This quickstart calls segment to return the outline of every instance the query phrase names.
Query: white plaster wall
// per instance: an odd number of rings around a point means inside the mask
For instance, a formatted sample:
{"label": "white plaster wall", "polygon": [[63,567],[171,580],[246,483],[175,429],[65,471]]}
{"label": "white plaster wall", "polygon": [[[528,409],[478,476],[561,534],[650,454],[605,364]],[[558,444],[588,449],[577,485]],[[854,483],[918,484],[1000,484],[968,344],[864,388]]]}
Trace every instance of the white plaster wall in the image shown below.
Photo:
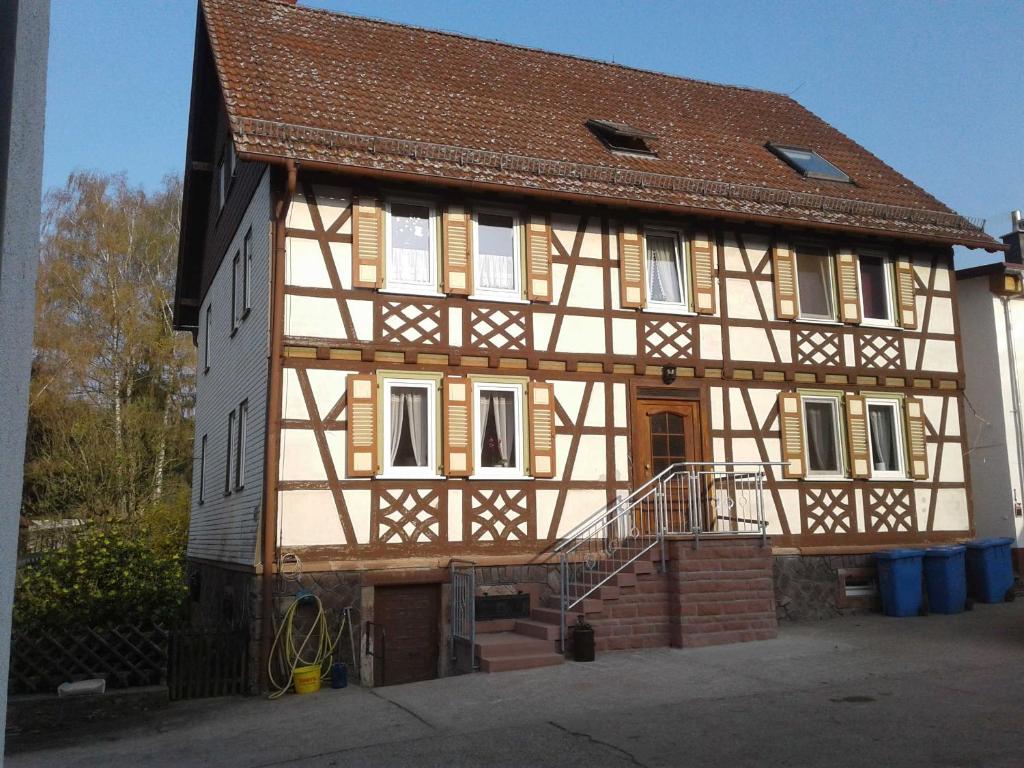
{"label": "white plaster wall", "polygon": [[[205,344],[205,321],[207,306],[212,307],[212,326],[210,336],[210,371],[197,371],[191,515],[187,556],[243,564],[255,562],[262,497],[268,365],[270,246],[270,194],[269,173],[264,173],[200,308],[199,349]],[[232,337],[231,299],[232,260],[250,226],[252,230],[251,312]],[[245,486],[239,491],[224,492],[227,450],[226,437],[228,414],[248,398],[245,456]],[[206,488],[204,504],[198,503],[202,435],[207,435]]]}

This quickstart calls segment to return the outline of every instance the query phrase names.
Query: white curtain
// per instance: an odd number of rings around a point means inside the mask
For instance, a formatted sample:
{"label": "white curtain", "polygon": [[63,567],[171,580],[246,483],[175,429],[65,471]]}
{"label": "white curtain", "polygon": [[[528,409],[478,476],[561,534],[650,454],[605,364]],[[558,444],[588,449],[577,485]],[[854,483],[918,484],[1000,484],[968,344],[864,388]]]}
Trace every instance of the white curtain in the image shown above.
{"label": "white curtain", "polygon": [[650,297],[652,301],[678,303],[682,302],[678,265],[675,244],[671,238],[663,237],[647,237],[647,244]]}
{"label": "white curtain", "polygon": [[[492,464],[485,463],[484,466],[514,466],[515,452],[515,436],[514,401],[512,393],[495,391],[482,393],[480,399],[480,416],[483,434],[483,443],[480,447],[481,462],[487,458],[496,462]],[[490,423],[494,425],[493,435],[487,434]],[[488,441],[491,436],[497,442],[491,446]]]}
{"label": "white curtain", "polygon": [[387,267],[389,280],[405,283],[429,284],[431,278],[430,259],[429,210],[422,207],[395,203],[392,208],[391,223],[391,244]]}
{"label": "white curtain", "polygon": [[393,388],[391,392],[390,404],[391,422],[391,431],[390,456],[392,466],[397,466],[403,433],[407,434],[412,448],[414,462],[413,466],[426,466],[426,439],[424,414],[426,403],[426,392],[418,388]]}
{"label": "white curtain", "polygon": [[495,393],[490,397],[495,417],[496,434],[498,439],[498,447],[503,466],[511,466],[510,461],[511,452],[509,438],[509,423],[513,407],[512,398],[509,393]]}
{"label": "white curtain", "polygon": [[838,469],[836,438],[834,426],[832,406],[822,403],[805,403],[805,412],[806,418],[808,457],[810,469],[817,471],[834,471]]}
{"label": "white curtain", "polygon": [[477,270],[477,281],[481,288],[500,290],[515,290],[515,279],[514,275],[515,263],[514,255],[510,253],[505,254],[479,253],[477,261],[474,265],[474,269]]}
{"label": "white curtain", "polygon": [[898,467],[894,434],[893,410],[888,407],[869,407],[869,413],[871,444],[874,469],[884,471],[895,471]]}
{"label": "white curtain", "polygon": [[392,247],[390,254],[390,258],[388,266],[388,278],[396,282],[407,283],[418,283],[427,284],[430,280],[430,264],[429,249],[417,249]]}

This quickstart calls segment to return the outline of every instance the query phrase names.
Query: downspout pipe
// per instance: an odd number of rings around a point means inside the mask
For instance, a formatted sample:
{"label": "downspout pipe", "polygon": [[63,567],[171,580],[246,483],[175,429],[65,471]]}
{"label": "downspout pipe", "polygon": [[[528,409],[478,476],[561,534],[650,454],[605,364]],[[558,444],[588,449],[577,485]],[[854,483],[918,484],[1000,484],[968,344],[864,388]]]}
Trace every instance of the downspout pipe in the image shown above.
{"label": "downspout pipe", "polygon": [[1008,357],[1012,412],[1014,419],[1014,428],[1018,468],[1018,488],[1020,493],[1024,498],[1024,415],[1021,410],[1021,403],[1020,386],[1014,342],[1014,327],[1010,305],[1010,300],[1024,298],[1019,295],[1009,297],[1005,296],[1000,298],[1003,306],[1007,353]]}
{"label": "downspout pipe", "polygon": [[297,166],[290,159],[285,166],[286,176],[285,189],[276,201],[273,213],[271,273],[271,307],[268,370],[263,506],[262,564],[261,577],[261,620],[260,655],[264,685],[269,688],[269,681],[266,677],[274,630],[273,612],[274,608],[273,595],[274,579],[277,563],[277,532],[278,526],[277,489],[280,443],[280,426],[283,340],[283,292],[285,249],[285,224],[297,183]]}

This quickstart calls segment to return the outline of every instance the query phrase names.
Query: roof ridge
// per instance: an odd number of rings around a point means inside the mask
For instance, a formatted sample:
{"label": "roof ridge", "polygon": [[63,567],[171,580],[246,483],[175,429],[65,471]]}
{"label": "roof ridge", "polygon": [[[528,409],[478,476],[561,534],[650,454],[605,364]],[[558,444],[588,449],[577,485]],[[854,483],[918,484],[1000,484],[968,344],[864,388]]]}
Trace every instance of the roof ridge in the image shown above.
{"label": "roof ridge", "polygon": [[577,54],[563,52],[490,38],[480,37],[456,31],[394,21],[382,18],[306,6],[284,0],[263,0],[267,2],[274,2],[283,9],[291,11],[318,14],[361,22],[421,32],[540,54],[610,67],[616,69],[642,73],[659,77],[725,89],[760,93],[787,98],[788,94],[770,89],[725,83],[670,73]]}

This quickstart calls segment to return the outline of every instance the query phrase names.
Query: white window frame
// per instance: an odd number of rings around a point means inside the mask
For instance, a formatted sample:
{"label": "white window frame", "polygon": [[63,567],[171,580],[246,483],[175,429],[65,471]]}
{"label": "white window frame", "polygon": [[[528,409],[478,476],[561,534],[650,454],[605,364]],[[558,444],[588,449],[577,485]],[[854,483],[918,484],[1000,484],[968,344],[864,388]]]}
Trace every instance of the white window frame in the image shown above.
{"label": "white window frame", "polygon": [[[644,229],[643,252],[647,300],[645,309],[660,312],[668,312],[676,314],[692,314],[691,299],[689,291],[689,258],[687,238],[683,234],[682,230],[657,226]],[[646,239],[651,236],[670,237],[674,238],[676,245],[676,255],[682,301],[678,303],[674,302],[657,301],[650,298],[650,278],[651,270]]]}
{"label": "white window frame", "polygon": [[[827,394],[801,394],[802,426],[804,437],[804,459],[806,470],[806,477],[818,479],[846,479],[846,470],[845,435],[843,428],[844,403],[840,396]],[[835,430],[838,468],[836,472],[825,470],[812,470],[809,455],[810,432],[807,427],[806,403],[826,403],[832,406],[833,422]]]}
{"label": "white window frame", "polygon": [[[503,383],[477,380],[473,384],[473,423],[474,471],[473,478],[503,479],[528,478],[525,463],[525,444],[528,439],[525,427],[526,421],[524,390],[524,385],[520,383]],[[480,407],[481,394],[485,391],[505,391],[513,393],[516,437],[515,467],[482,467],[481,457],[484,425],[481,420]]]}
{"label": "white window frame", "polygon": [[[523,303],[527,303],[523,294],[523,273],[524,269],[521,239],[522,235],[522,218],[519,212],[513,209],[481,207],[473,210],[472,221],[473,294],[469,298],[475,299]],[[512,218],[512,233],[514,265],[513,273],[515,282],[512,290],[504,290],[480,287],[478,280],[479,272],[476,267],[480,260],[479,247],[478,219],[480,214],[508,217]]]}
{"label": "white window frame", "polygon": [[232,492],[232,480],[233,454],[235,449],[234,440],[236,413],[233,408],[228,415],[227,444],[225,474],[224,495],[227,496]]}
{"label": "white window frame", "polygon": [[240,403],[238,408],[237,429],[237,441],[235,459],[235,470],[234,487],[236,491],[244,488],[245,478],[246,441],[248,406],[248,400],[246,399]]}
{"label": "white window frame", "polygon": [[[798,320],[834,324],[840,323],[839,316],[839,299],[836,284],[836,262],[834,250],[829,246],[811,242],[795,244],[793,257],[795,274],[794,286],[797,297]],[[827,290],[832,300],[832,315],[828,316],[809,314],[804,312],[800,295],[799,264],[799,253],[801,248],[821,248],[825,250],[827,260],[829,264]]]}
{"label": "white window frame", "polygon": [[208,304],[205,313],[205,325],[203,337],[203,356],[204,374],[209,372],[211,365],[210,357],[211,341],[212,317],[212,304]]}
{"label": "white window frame", "polygon": [[[384,284],[383,291],[405,294],[440,296],[439,287],[439,252],[437,231],[438,227],[438,208],[434,202],[427,199],[396,197],[385,200],[385,246]],[[392,207],[395,203],[399,204],[420,206],[428,208],[429,248],[429,260],[430,272],[429,285],[396,281],[391,279],[392,270],[390,268],[392,244],[391,226],[392,222]]]}
{"label": "white window frame", "polygon": [[205,433],[201,438],[200,445],[199,480],[199,496],[198,500],[199,504],[204,504],[206,495],[206,458],[208,437]]}
{"label": "white window frame", "polygon": [[232,336],[237,331],[240,324],[241,314],[239,311],[238,296],[239,292],[238,287],[238,281],[240,276],[241,258],[241,250],[237,248],[232,260],[231,312],[232,316]]}
{"label": "white window frame", "polygon": [[[380,443],[382,452],[381,470],[380,477],[395,479],[439,478],[437,455],[438,445],[438,383],[435,379],[388,377],[382,380],[381,418],[382,430]],[[424,467],[392,466],[390,438],[391,434],[391,415],[390,402],[391,390],[395,387],[411,387],[424,389],[427,393],[427,423],[426,428],[428,453],[426,463]]]}
{"label": "white window frame", "polygon": [[[903,405],[901,400],[895,398],[867,397],[865,401],[865,418],[867,422],[868,450],[871,478],[883,480],[907,480],[907,462],[905,448],[905,439],[906,425],[904,419]],[[872,429],[870,415],[871,406],[879,406],[891,408],[894,414],[894,437],[899,468],[895,471],[875,469],[872,447]]]}
{"label": "white window frame", "polygon": [[250,312],[251,308],[252,291],[251,287],[253,254],[252,251],[252,229],[250,226],[243,239],[242,259],[243,263],[243,308],[241,318],[245,319]]}
{"label": "white window frame", "polygon": [[[859,249],[857,267],[858,292],[860,304],[861,318],[861,325],[888,328],[898,327],[896,321],[895,290],[895,280],[893,259],[889,253],[880,250],[864,249]],[[886,304],[889,317],[886,321],[875,318],[867,318],[863,300],[863,287],[859,260],[862,255],[881,259],[883,263],[886,297]]]}

